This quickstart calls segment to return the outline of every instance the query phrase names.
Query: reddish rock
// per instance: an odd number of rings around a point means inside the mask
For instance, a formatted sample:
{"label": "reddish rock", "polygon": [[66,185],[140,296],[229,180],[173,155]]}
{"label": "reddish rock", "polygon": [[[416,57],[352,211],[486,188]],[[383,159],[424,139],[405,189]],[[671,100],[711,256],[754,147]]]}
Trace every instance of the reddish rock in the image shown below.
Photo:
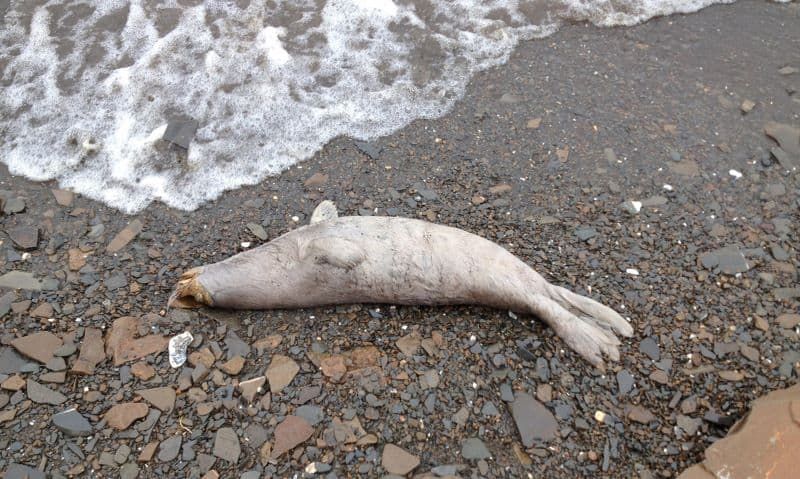
{"label": "reddish rock", "polygon": [[53,317],[54,309],[49,303],[41,303],[35,307],[30,313],[31,317],[47,319]]}
{"label": "reddish rock", "polygon": [[138,462],[148,462],[151,460],[155,453],[159,444],[158,441],[153,441],[144,446],[141,451],[138,457]]}
{"label": "reddish rock", "polygon": [[157,387],[159,388],[154,388],[136,391],[136,393],[158,409],[164,412],[168,412],[173,409],[176,397],[176,391],[170,387]]}
{"label": "reddish rock", "polygon": [[272,459],[276,459],[286,452],[290,451],[310,438],[314,431],[313,427],[305,420],[297,416],[288,416],[275,428],[275,443],[271,455]]}
{"label": "reddish rock", "polygon": [[415,331],[403,337],[402,337],[396,341],[396,345],[405,356],[409,358],[415,354],[419,348],[421,344],[421,337],[419,333]]}
{"label": "reddish rock", "polygon": [[420,461],[418,457],[409,453],[403,449],[393,444],[385,444],[382,456],[382,466],[388,473],[403,476],[409,473],[419,465]]}
{"label": "reddish rock", "polygon": [[340,355],[328,355],[321,358],[320,363],[320,368],[324,375],[333,381],[336,382],[340,381],[344,376],[347,371],[344,357]]}
{"label": "reddish rock", "polygon": [[119,251],[123,248],[141,232],[143,228],[141,221],[136,219],[131,222],[113,238],[106,248],[106,253],[115,253]]}
{"label": "reddish rock", "polygon": [[278,335],[271,335],[264,338],[258,340],[252,345],[260,355],[267,350],[273,350],[280,344],[282,340],[282,336]]}
{"label": "reddish rock", "polygon": [[261,376],[249,380],[243,381],[238,384],[238,388],[240,392],[242,398],[248,403],[252,403],[257,393],[259,392],[266,381],[266,376]]}
{"label": "reddish rock", "polygon": [[40,332],[19,338],[14,339],[11,344],[21,354],[44,364],[50,361],[53,357],[53,352],[62,345],[62,340],[50,332]]}
{"label": "reddish rock", "polygon": [[125,430],[136,420],[146,416],[150,410],[145,403],[123,403],[112,406],[103,416],[109,426],[117,430]]}
{"label": "reddish rock", "polygon": [[139,338],[136,338],[139,322],[138,318],[130,317],[122,317],[115,320],[110,331],[107,336],[106,341],[106,351],[107,355],[113,357],[115,367],[130,361],[140,359],[146,356],[160,352],[166,349],[168,343],[168,339],[164,337],[156,335],[150,335]]}
{"label": "reddish rock", "polygon": [[25,381],[20,375],[15,375],[8,378],[0,384],[0,388],[7,390],[13,391],[17,391],[21,389],[25,386]]}
{"label": "reddish rock", "polygon": [[68,250],[68,266],[71,271],[77,271],[81,269],[86,263],[89,253],[85,253],[79,249],[73,248]]}
{"label": "reddish rock", "polygon": [[93,374],[96,366],[105,359],[104,346],[102,335],[102,331],[97,328],[87,327],[84,332],[83,340],[81,344],[79,357],[73,365],[71,372],[75,374],[89,375]]}
{"label": "reddish rock", "polygon": [[220,364],[220,369],[227,374],[234,376],[239,374],[245,363],[245,359],[237,355],[221,365]]}
{"label": "reddish rock", "polygon": [[266,375],[269,382],[271,392],[278,392],[288,385],[299,371],[299,365],[289,357],[281,355],[275,355],[272,360],[266,372]]}
{"label": "reddish rock", "polygon": [[68,207],[72,204],[74,196],[73,192],[68,190],[58,189],[52,189],[51,191],[57,203],[61,206]]}
{"label": "reddish rock", "polygon": [[751,411],[729,430],[728,436],[713,443],[705,452],[705,461],[692,467],[679,476],[679,479],[711,479],[721,477],[740,478],[786,478],[795,477],[795,463],[797,447],[800,442],[800,384],[790,388],[772,392],[765,396],[754,401]]}
{"label": "reddish rock", "polygon": [[155,373],[155,369],[147,363],[141,361],[136,363],[131,366],[131,373],[136,377],[141,380],[146,381],[154,377]]}

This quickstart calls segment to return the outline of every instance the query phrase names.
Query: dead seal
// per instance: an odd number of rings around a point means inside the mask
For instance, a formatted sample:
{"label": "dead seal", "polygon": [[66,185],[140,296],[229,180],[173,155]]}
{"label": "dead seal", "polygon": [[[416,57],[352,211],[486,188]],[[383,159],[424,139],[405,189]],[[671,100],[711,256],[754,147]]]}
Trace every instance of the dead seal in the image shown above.
{"label": "dead seal", "polygon": [[192,307],[204,306],[240,309],[285,309],[356,303],[435,305],[471,304],[488,306],[536,316],[550,326],[571,348],[597,367],[603,367],[603,354],[615,361],[619,359],[617,333],[630,338],[633,331],[631,325],[611,308],[548,282],[529,266],[499,245],[463,230],[413,219],[390,217],[339,217],[334,204],[326,200],[315,209],[310,224],[287,233],[261,246],[216,263],[195,268],[183,273],[169,302],[172,307]]}

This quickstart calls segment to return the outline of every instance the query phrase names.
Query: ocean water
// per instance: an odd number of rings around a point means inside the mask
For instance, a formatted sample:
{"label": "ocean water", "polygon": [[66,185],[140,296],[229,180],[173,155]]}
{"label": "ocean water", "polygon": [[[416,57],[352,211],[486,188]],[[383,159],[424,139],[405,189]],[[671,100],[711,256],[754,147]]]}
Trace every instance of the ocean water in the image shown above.
{"label": "ocean water", "polygon": [[[313,155],[329,140],[341,134],[367,140],[386,135],[419,118],[434,118],[445,114],[462,95],[470,78],[478,71],[504,63],[520,41],[550,35],[568,21],[587,21],[601,26],[632,25],[657,16],[696,11],[720,0],[225,0],[132,0],[74,1],[0,0],[0,158],[12,173],[36,180],[57,179],[60,185],[131,214],[158,200],[178,209],[191,210],[229,189],[257,182]],[[199,127],[187,151],[160,140],[169,121],[194,119]]]}

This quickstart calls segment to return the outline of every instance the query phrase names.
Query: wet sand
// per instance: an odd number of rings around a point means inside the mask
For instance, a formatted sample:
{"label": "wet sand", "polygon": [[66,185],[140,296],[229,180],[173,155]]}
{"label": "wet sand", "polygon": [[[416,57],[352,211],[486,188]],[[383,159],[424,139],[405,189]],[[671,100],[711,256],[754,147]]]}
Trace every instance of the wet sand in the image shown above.
{"label": "wet sand", "polygon": [[[116,475],[118,466],[146,477],[173,475],[200,477],[210,468],[229,478],[255,469],[267,477],[288,477],[314,462],[329,465],[337,477],[374,477],[386,473],[385,444],[395,444],[419,458],[418,474],[446,464],[461,464],[460,477],[672,477],[701,459],[703,450],[726,431],[756,397],[798,382],[798,330],[783,315],[798,311],[798,175],[785,171],[769,151],[776,144],[763,133],[769,120],[800,127],[800,72],[784,74],[786,66],[800,69],[800,5],[745,1],[692,15],[661,18],[634,28],[604,29],[574,24],[549,38],[521,45],[506,65],[477,75],[463,100],[443,119],[417,121],[395,134],[368,144],[338,137],[308,161],[258,185],[235,190],[189,214],[154,204],[138,215],[144,230],[114,255],[105,246],[133,219],[80,196],[64,207],[56,203],[49,183],[34,183],[0,172],[4,198],[23,198],[25,211],[1,217],[5,233],[18,227],[37,227],[40,241],[25,259],[4,234],[0,273],[18,269],[52,281],[54,291],[12,293],[15,309],[5,314],[0,361],[3,381],[14,376],[10,341],[43,329],[77,343],[88,328],[106,328],[120,316],[146,317],[150,333],[171,336],[187,329],[202,339],[190,351],[221,349],[212,370],[239,353],[246,359],[242,371],[187,382],[188,368],[171,370],[165,353],[145,357],[157,374],[148,380],[105,360],[90,377],[68,373],[63,383],[48,383],[69,399],[57,406],[32,402],[30,387],[0,391],[0,418],[0,471],[13,462],[65,473]],[[504,245],[552,281],[615,307],[631,320],[637,332],[621,346],[622,360],[603,374],[589,366],[535,319],[480,308],[350,307],[268,312],[164,311],[167,297],[180,272],[262,243],[247,224],[259,224],[270,239],[305,222],[320,199],[334,199],[341,214],[384,214],[422,218],[467,229]],[[140,421],[122,431],[111,430],[103,416],[113,404],[139,400],[136,391],[157,386],[178,389],[175,406],[148,425]],[[525,447],[510,411],[525,391],[540,399],[557,420],[556,438]],[[265,400],[260,392],[249,409],[235,384],[263,375],[277,353],[291,357],[301,368],[288,387]],[[262,462],[264,443],[274,447],[286,432],[277,427],[302,404],[318,407],[322,418],[307,441],[276,460]],[[362,346],[376,346],[380,356],[368,368],[335,383],[311,361],[315,352],[343,353]],[[51,415],[75,405],[97,432],[92,438],[68,438],[51,424]],[[235,463],[213,457],[219,428],[232,427],[242,446]],[[360,446],[332,433],[337,423],[357,417],[371,438]],[[416,329],[422,338],[442,338],[443,344],[405,356],[395,342]],[[249,345],[268,335],[281,335],[281,344],[257,354],[231,339],[232,331]],[[739,274],[724,274],[707,253],[726,247],[742,253],[722,266]],[[478,437],[492,456],[462,452],[463,440]],[[41,365],[18,375],[39,382],[51,371]],[[156,441],[161,447],[151,460],[138,461],[141,448]],[[68,265],[69,249],[88,254],[85,265]],[[641,212],[631,213],[622,203],[631,200],[642,202]],[[78,352],[63,357],[70,369]],[[202,416],[197,410],[208,403],[213,411]]]}

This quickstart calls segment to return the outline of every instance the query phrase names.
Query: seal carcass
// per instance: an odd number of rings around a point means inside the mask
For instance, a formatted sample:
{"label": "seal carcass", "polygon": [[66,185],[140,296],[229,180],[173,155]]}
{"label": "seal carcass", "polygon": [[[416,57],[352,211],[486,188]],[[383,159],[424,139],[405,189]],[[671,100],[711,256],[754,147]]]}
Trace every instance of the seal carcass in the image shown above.
{"label": "seal carcass", "polygon": [[287,233],[261,246],[216,263],[194,268],[182,274],[169,305],[180,307],[207,306],[240,309],[278,309],[354,303],[437,305],[471,304],[488,306],[536,316],[547,324],[574,350],[594,365],[603,367],[603,354],[614,360],[619,360],[618,340],[614,333],[631,336],[632,326],[611,308],[548,282],[529,266],[499,245],[463,230],[413,219],[390,217],[338,217],[334,204],[326,200],[316,208],[310,224]]}

